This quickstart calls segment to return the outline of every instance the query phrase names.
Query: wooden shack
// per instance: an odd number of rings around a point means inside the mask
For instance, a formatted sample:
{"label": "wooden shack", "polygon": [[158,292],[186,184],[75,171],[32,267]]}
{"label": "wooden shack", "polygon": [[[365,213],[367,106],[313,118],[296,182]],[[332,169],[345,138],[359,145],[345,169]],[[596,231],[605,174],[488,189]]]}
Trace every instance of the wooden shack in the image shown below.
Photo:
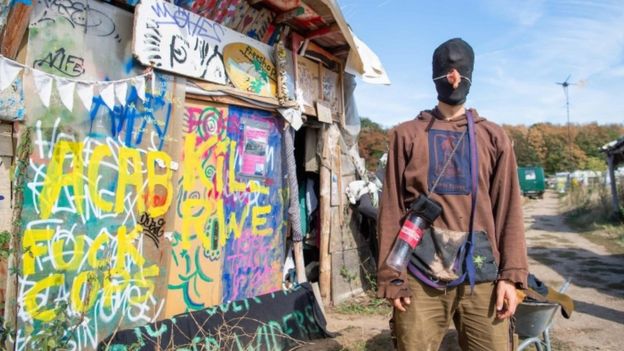
{"label": "wooden shack", "polygon": [[347,183],[364,175],[356,144],[359,119],[353,98],[356,75],[366,82],[389,84],[381,65],[368,47],[353,35],[334,0],[156,0],[103,2],[94,0],[0,1],[0,163],[0,208],[4,257],[0,269],[0,298],[5,302],[4,318],[15,334],[9,341],[18,349],[29,348],[62,320],[78,321],[61,333],[74,350],[94,349],[104,338],[119,329],[138,327],[213,306],[282,290],[312,278],[318,281],[323,303],[336,303],[361,291],[373,260],[343,193]]}

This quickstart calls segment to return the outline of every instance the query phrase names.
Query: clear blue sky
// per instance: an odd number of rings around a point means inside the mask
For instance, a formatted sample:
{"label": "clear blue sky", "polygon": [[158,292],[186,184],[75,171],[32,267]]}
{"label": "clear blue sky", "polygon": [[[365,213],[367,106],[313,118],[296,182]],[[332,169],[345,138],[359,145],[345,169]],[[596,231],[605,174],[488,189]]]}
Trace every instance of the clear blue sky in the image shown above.
{"label": "clear blue sky", "polygon": [[433,50],[442,42],[453,37],[461,37],[471,44],[476,54],[473,83],[466,106],[474,107],[485,117],[498,123],[531,124],[538,122],[566,123],[565,99],[562,87],[554,83],[564,81],[571,73],[571,81],[579,84],[569,87],[571,123],[582,123],[596,121],[600,124],[624,121],[624,1],[544,0],[501,1],[491,0],[478,1],[338,0],[345,17],[357,35],[373,49],[380,58],[392,82],[392,86],[377,86],[360,82],[356,90],[356,99],[360,114],[388,127],[412,118],[421,110],[433,107],[436,102],[435,88],[431,80],[431,58]]}

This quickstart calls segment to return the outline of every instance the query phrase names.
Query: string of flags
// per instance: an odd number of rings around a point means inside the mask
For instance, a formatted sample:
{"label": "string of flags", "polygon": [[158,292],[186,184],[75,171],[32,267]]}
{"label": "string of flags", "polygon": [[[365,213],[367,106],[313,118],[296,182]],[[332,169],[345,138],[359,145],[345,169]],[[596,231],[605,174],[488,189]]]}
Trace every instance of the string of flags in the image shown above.
{"label": "string of flags", "polygon": [[145,103],[146,95],[146,81],[150,81],[153,91],[154,79],[152,71],[133,77],[110,81],[92,81],[67,78],[53,75],[25,65],[0,55],[0,91],[7,89],[15,80],[22,71],[31,73],[36,92],[45,107],[49,107],[53,87],[55,87],[62,103],[69,111],[73,111],[75,93],[89,112],[96,92],[112,111],[116,101],[124,107],[126,103],[126,97],[129,85],[134,86],[140,99]]}

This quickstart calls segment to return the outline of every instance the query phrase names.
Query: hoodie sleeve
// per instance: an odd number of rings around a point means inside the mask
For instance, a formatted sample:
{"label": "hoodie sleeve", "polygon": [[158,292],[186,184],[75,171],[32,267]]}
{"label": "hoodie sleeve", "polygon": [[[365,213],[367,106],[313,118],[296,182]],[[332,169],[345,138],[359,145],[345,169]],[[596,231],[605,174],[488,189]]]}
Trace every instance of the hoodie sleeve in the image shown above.
{"label": "hoodie sleeve", "polygon": [[492,204],[497,244],[500,254],[499,279],[509,280],[515,283],[518,288],[527,289],[528,263],[524,229],[524,224],[521,193],[519,187],[516,159],[511,142],[504,131],[500,129],[497,137],[499,141],[497,158],[491,183],[490,194]]}
{"label": "hoodie sleeve", "polygon": [[408,288],[406,270],[400,273],[384,264],[400,229],[400,222],[405,212],[403,195],[404,187],[405,154],[404,141],[395,128],[389,132],[389,149],[385,177],[382,189],[378,222],[378,232],[379,250],[377,280],[378,289],[377,294],[379,298],[394,298],[412,296]]}

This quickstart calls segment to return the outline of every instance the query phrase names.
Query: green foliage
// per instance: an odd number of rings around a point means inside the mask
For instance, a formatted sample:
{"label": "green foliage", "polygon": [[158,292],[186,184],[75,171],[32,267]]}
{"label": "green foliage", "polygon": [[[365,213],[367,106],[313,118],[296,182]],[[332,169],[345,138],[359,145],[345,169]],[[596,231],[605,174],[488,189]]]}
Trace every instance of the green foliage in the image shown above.
{"label": "green foliage", "polygon": [[340,274],[346,281],[350,283],[356,279],[358,275],[356,273],[349,271],[347,267],[343,265],[344,266],[341,267]]}
{"label": "green foliage", "polygon": [[377,123],[365,117],[361,118],[361,130],[359,138],[359,150],[361,157],[365,158],[366,168],[370,171],[375,171],[378,165],[379,160],[383,154],[387,152],[388,144],[388,140],[387,131]]}
{"label": "green foliage", "polygon": [[5,230],[5,231],[0,232],[0,259],[5,259],[10,255],[11,251],[9,247],[11,236],[10,232]]}
{"label": "green foliage", "polygon": [[369,296],[362,296],[345,302],[336,306],[336,312],[343,314],[377,315],[383,315],[388,314],[391,310],[391,308],[385,299],[380,299]]}
{"label": "green foliage", "polygon": [[[567,210],[565,214],[565,219],[567,224],[584,234],[588,239],[604,246],[610,251],[615,254],[620,254],[624,253],[624,223],[622,220],[624,212],[620,208],[620,214],[619,218],[613,215],[614,212],[611,203],[611,194],[608,188],[601,186],[594,188],[578,187],[573,187],[561,200]],[[620,196],[623,201],[624,196]]]}
{"label": "green foliage", "polygon": [[605,156],[598,148],[624,134],[624,126],[619,124],[599,125],[595,123],[580,125],[555,125],[548,123],[538,123],[529,127],[504,125],[503,126],[513,143],[518,166],[542,166],[547,174],[553,174],[561,171],[584,170],[604,171],[606,169]]}
{"label": "green foliage", "polygon": [[589,156],[586,161],[584,169],[588,170],[597,171],[601,171],[603,172],[607,170],[607,163],[605,159],[591,156]]}
{"label": "green foliage", "polygon": [[33,327],[30,323],[25,326],[25,330],[26,334],[31,334],[30,344],[32,349],[49,351],[68,348],[71,335],[70,332],[77,323],[68,315],[68,303],[65,301],[58,301],[54,309],[54,319],[46,323],[45,327],[41,328],[40,332],[33,336]]}
{"label": "green foliage", "polygon": [[362,117],[360,118],[361,124],[361,128],[364,129],[372,129],[380,131],[382,131],[385,129],[382,127],[377,123],[366,117]]}

